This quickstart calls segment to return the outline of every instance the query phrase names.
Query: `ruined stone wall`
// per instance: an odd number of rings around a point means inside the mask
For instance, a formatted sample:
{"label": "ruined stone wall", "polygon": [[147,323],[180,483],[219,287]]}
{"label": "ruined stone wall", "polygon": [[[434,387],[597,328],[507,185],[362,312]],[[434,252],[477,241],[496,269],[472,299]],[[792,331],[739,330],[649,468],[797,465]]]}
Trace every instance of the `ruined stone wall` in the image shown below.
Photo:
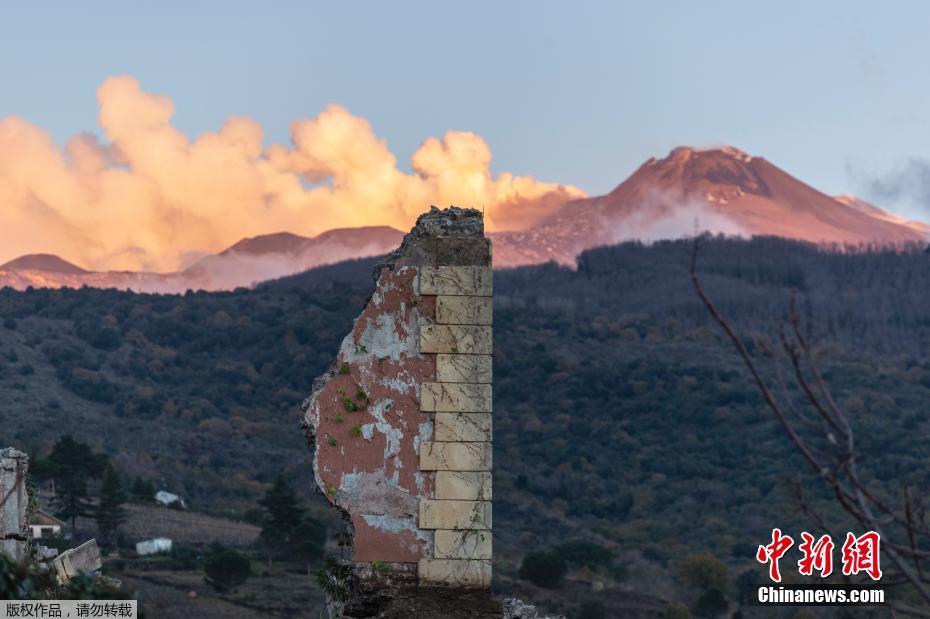
{"label": "ruined stone wall", "polygon": [[492,282],[490,243],[484,236],[480,211],[452,208],[424,213],[398,249],[375,269],[376,289],[341,346],[332,370],[318,379],[305,406],[304,424],[315,445],[314,468],[317,484],[329,501],[343,511],[351,524],[355,564],[391,564],[391,569],[417,576],[419,583],[484,588],[491,584],[491,468]]}
{"label": "ruined stone wall", "polygon": [[0,552],[15,560],[19,560],[27,554],[28,546],[28,519],[29,497],[26,487],[28,468],[28,455],[13,448],[0,449],[0,511]]}

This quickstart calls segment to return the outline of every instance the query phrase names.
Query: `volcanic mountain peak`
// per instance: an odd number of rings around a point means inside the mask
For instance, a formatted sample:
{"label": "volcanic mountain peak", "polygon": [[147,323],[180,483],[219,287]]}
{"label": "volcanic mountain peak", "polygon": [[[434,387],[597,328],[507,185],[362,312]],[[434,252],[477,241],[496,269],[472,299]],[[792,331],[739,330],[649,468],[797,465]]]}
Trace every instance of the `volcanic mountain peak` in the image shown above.
{"label": "volcanic mountain peak", "polygon": [[747,163],[755,158],[739,148],[727,145],[720,145],[707,147],[681,146],[672,149],[666,159],[679,160],[687,160],[696,155],[708,155],[720,157],[730,157]]}
{"label": "volcanic mountain peak", "polygon": [[44,254],[41,253],[25,255],[10,261],[0,266],[0,270],[9,271],[38,271],[51,273],[74,274],[86,274],[88,271],[53,254]]}
{"label": "volcanic mountain peak", "polygon": [[269,234],[241,239],[218,255],[226,255],[233,253],[256,255],[279,253],[285,254],[299,251],[310,238],[287,232],[280,232]]}

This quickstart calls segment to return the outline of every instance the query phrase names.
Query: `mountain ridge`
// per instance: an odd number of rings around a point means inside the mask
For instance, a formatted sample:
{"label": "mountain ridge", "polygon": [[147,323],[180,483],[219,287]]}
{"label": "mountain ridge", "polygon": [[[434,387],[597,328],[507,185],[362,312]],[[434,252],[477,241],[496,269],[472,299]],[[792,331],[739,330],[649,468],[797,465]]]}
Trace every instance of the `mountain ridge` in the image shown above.
{"label": "mountain ridge", "polygon": [[[829,196],[760,157],[731,146],[701,148],[682,146],[672,149],[665,158],[651,157],[606,195],[568,201],[530,229],[489,233],[494,245],[494,263],[496,268],[554,262],[573,266],[580,251],[627,240],[650,241],[665,238],[678,238],[702,231],[743,236],[776,236],[810,242],[856,246],[927,243],[930,238],[930,224],[908,220],[851,195]],[[209,255],[176,273],[91,272],[49,254],[20,257],[0,267],[0,286],[109,287],[147,292],[182,292],[188,289],[209,290],[231,289],[289,275],[320,265],[387,253],[399,244],[402,232],[386,226],[332,229],[310,238],[285,231],[243,238],[217,254]]]}

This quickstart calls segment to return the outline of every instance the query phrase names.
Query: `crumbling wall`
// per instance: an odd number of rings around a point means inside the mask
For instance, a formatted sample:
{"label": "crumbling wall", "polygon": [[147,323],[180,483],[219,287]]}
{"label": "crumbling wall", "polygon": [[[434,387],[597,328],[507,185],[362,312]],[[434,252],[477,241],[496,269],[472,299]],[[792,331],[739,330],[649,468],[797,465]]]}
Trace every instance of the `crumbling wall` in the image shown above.
{"label": "crumbling wall", "polygon": [[28,455],[13,448],[0,449],[0,511],[0,552],[15,560],[23,558],[28,553],[28,517],[29,497],[26,487],[28,468]]}
{"label": "crumbling wall", "polygon": [[332,370],[318,379],[304,409],[304,425],[315,444],[314,469],[317,484],[329,501],[345,513],[353,528],[354,561],[358,564],[389,564],[400,573],[416,573],[420,584],[486,588],[491,579],[491,468],[492,282],[490,243],[484,236],[482,214],[474,209],[452,208],[424,213],[399,247],[375,268],[375,291],[343,342]]}

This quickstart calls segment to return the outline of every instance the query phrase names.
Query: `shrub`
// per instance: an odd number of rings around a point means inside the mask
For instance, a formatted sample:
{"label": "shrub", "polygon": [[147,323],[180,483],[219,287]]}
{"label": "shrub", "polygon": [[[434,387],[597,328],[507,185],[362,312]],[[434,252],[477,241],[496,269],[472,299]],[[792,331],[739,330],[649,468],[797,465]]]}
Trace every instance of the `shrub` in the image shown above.
{"label": "shrub", "polygon": [[665,614],[665,619],[692,619],[692,613],[684,604],[673,602],[667,606]]}
{"label": "shrub", "polygon": [[589,600],[585,602],[580,606],[577,618],[580,619],[607,619],[607,613],[604,604],[598,601]]}
{"label": "shrub", "polygon": [[567,571],[567,565],[564,559],[556,553],[550,552],[534,552],[525,556],[519,571],[519,576],[540,587],[547,588],[555,588],[559,586]]}
{"label": "shrub", "polygon": [[710,554],[699,554],[687,557],[680,566],[679,574],[683,583],[704,591],[715,589],[725,593],[727,586],[726,567],[720,560]]}
{"label": "shrub", "polygon": [[568,563],[581,566],[587,566],[591,568],[595,568],[601,565],[608,565],[612,562],[613,555],[612,551],[591,541],[583,540],[573,540],[555,547],[553,551],[564,559]]}
{"label": "shrub", "polygon": [[251,575],[251,565],[249,559],[241,553],[233,549],[223,549],[215,552],[207,558],[204,564],[205,581],[218,591],[223,592],[233,589],[246,581]]}
{"label": "shrub", "polygon": [[199,568],[202,560],[201,554],[196,547],[184,544],[174,544],[170,552],[170,557],[175,561],[178,570],[194,570]]}

